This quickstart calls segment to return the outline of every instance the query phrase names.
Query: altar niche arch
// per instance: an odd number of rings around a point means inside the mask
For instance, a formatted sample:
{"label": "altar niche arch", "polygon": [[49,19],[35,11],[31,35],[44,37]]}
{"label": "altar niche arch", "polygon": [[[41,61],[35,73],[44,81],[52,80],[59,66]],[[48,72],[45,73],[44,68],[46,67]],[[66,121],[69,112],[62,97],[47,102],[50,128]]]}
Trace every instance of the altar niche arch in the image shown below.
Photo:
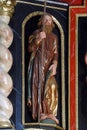
{"label": "altar niche arch", "polygon": [[[44,12],[37,11],[35,12],[33,12],[26,16],[22,23],[22,121],[23,125],[27,126],[31,125],[38,124],[38,122],[34,122],[32,119],[31,112],[29,112],[27,105],[27,96],[28,92],[27,85],[27,72],[28,66],[30,55],[27,49],[28,47],[28,38],[31,33],[32,35],[32,32],[38,28],[37,25],[38,21],[40,17],[43,13]],[[65,66],[64,49],[64,32],[60,22],[53,16],[52,17],[55,24],[55,29],[53,30],[56,35],[58,35],[58,56],[59,54],[58,61],[58,67],[57,72],[56,79],[58,83],[58,111],[57,113],[60,124],[60,126],[64,128],[65,130],[66,126],[66,125],[65,121],[66,123],[65,110],[65,101],[66,103],[65,98],[65,69],[64,71]]]}

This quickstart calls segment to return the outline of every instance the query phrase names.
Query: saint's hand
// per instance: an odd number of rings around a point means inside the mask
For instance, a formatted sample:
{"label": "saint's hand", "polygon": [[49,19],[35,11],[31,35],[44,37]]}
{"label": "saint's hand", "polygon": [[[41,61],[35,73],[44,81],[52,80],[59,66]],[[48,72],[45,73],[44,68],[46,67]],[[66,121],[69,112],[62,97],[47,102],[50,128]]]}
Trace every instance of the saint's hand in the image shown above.
{"label": "saint's hand", "polygon": [[44,31],[42,32],[41,32],[37,35],[36,39],[36,43],[38,46],[45,37],[46,39],[46,35]]}
{"label": "saint's hand", "polygon": [[30,107],[31,107],[31,99],[28,99],[27,102],[27,106]]}
{"label": "saint's hand", "polygon": [[52,64],[49,69],[50,71],[51,69],[51,76],[55,75],[56,74],[56,70],[57,66],[54,64]]}
{"label": "saint's hand", "polygon": [[40,38],[41,40],[45,38],[46,38],[46,34],[43,30],[43,32],[40,32]]}

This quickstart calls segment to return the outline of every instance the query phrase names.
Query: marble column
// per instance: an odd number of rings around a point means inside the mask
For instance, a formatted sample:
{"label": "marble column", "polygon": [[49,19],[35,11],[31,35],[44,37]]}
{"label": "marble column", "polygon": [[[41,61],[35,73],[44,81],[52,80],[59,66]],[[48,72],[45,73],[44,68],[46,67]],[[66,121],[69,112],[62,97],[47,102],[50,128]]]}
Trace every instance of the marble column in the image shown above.
{"label": "marble column", "polygon": [[12,66],[13,62],[13,58],[11,53],[9,49],[10,45],[11,46],[13,39],[13,33],[11,27],[10,28],[9,23],[11,19],[12,15],[14,12],[14,7],[16,4],[16,2],[11,0],[1,0],[0,3],[0,128],[4,128],[11,127],[12,125],[10,119],[13,113],[13,107],[12,103],[9,99],[8,97],[12,91],[13,87],[13,82],[12,78],[9,74],[9,72]]}

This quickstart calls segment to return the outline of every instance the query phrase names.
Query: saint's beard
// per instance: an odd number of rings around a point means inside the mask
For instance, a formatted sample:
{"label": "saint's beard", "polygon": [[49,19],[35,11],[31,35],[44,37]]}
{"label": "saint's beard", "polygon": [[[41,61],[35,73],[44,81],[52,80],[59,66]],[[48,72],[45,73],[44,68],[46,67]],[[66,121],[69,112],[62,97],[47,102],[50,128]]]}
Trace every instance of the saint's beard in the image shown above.
{"label": "saint's beard", "polygon": [[45,31],[46,35],[47,34],[51,33],[53,29],[51,25],[45,25],[44,29],[42,30]]}

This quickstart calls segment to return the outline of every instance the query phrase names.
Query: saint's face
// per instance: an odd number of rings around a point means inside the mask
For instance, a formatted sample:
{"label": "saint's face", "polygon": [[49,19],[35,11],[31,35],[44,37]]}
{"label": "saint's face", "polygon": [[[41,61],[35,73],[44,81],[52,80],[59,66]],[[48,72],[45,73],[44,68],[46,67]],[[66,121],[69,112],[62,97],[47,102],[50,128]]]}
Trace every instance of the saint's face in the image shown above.
{"label": "saint's face", "polygon": [[52,21],[52,18],[48,15],[47,15],[44,17],[43,24],[47,25],[51,25]]}

